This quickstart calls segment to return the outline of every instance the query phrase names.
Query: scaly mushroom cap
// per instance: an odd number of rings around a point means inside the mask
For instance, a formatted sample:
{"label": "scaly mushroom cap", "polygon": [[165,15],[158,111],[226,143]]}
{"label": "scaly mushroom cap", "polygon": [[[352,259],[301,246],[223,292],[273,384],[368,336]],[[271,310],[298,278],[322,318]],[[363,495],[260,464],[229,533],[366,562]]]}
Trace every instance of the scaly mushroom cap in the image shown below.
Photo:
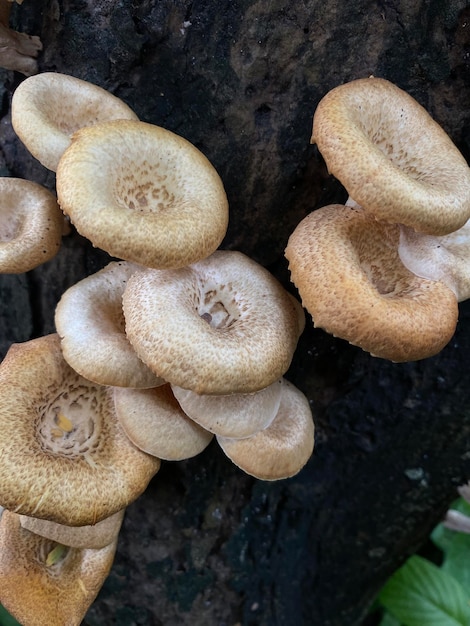
{"label": "scaly mushroom cap", "polygon": [[241,253],[230,251],[217,251],[207,259],[178,270],[147,270],[133,274],[128,281],[123,297],[123,306],[127,334],[138,355],[155,373],[174,385],[192,390],[201,394],[252,393],[271,384],[283,375],[289,366],[305,319],[299,315],[300,306],[267,270]]}
{"label": "scaly mushroom cap", "polygon": [[122,510],[93,525],[79,526],[73,527],[42,519],[20,515],[20,521],[22,528],[62,545],[75,548],[82,548],[99,549],[103,548],[116,540],[124,517],[125,509]]}
{"label": "scaly mushroom cap", "polygon": [[126,337],[122,307],[122,295],[128,279],[140,266],[126,262],[112,262],[102,270],[80,281],[68,289],[62,296],[56,308],[55,323],[61,342],[64,358],[74,370],[87,379],[102,385],[145,388],[155,387],[164,383],[139,358]]}
{"label": "scaly mushroom cap", "polygon": [[313,212],[299,224],[289,239],[286,253],[292,280],[298,288],[304,306],[311,313],[315,325],[358,346],[376,356],[398,362],[422,359],[436,354],[449,342],[455,330],[458,316],[457,300],[452,291],[442,283],[419,278],[404,267],[398,256],[399,226],[376,221],[360,208],[331,205]]}
{"label": "scaly mushroom cap", "polygon": [[62,154],[70,144],[73,133],[83,127],[110,120],[123,119],[138,120],[136,114],[121,100],[104,89],[86,81],[60,73],[46,72],[28,78],[21,83],[14,92],[12,100],[12,124],[15,131],[32,155],[36,158],[47,168],[55,172]]}
{"label": "scaly mushroom cap", "polygon": [[110,545],[98,550],[67,547],[35,534],[21,527],[20,516],[5,510],[0,522],[0,601],[9,612],[24,626],[79,626],[86,612],[96,597],[112,566],[117,544],[117,537]]}
{"label": "scaly mushroom cap", "polygon": [[401,223],[427,234],[445,235],[461,227],[470,218],[470,171],[465,160],[445,132],[411,96],[386,80],[371,77],[350,82],[333,89],[321,100],[314,115],[312,143],[316,143],[326,162],[329,172],[337,178],[356,202],[378,218],[393,223]]}
{"label": "scaly mushroom cap", "polygon": [[222,183],[216,171],[204,155],[185,139],[160,127],[137,121],[106,122],[74,133],[72,144],[63,155],[57,171],[57,188],[60,207],[69,217],[80,233],[113,256],[153,268],[176,268],[185,266],[208,256],[219,246],[226,232],[228,221],[228,203]]}
{"label": "scaly mushroom cap", "polygon": [[111,389],[94,384],[78,375],[63,359],[58,335],[50,335],[24,343],[12,345],[0,367],[0,504],[6,508],[25,515],[47,519],[66,525],[77,526],[93,524],[124,508],[141,494],[161,464],[159,460],[138,450],[129,440],[117,421]]}
{"label": "scaly mushroom cap", "polygon": [[175,396],[185,413],[204,428],[217,435],[234,438],[241,438],[248,437],[269,426],[277,413],[281,398],[281,379],[267,387],[251,394],[234,394],[218,396],[210,395],[199,395],[192,391],[175,386],[171,387]]}
{"label": "scaly mushroom cap", "polygon": [[405,227],[400,228],[400,241],[398,250],[400,258],[405,266],[416,275],[431,280],[440,281],[452,290],[459,302],[470,299],[470,219],[463,227],[446,236],[437,236],[425,235]]}
{"label": "scaly mushroom cap", "polygon": [[8,177],[0,177],[0,273],[22,273],[28,271],[49,260],[56,255],[60,247],[63,229],[63,216],[52,193],[38,184],[27,180]]}
{"label": "scaly mushroom cap", "polygon": [[247,473],[261,480],[278,480],[290,477],[298,473],[307,462],[312,453],[314,445],[314,425],[310,408],[307,398],[293,385],[284,379],[282,383],[280,407],[274,419],[270,426],[248,438],[240,439],[234,439],[217,436],[217,440],[226,455],[240,468]]}
{"label": "scaly mushroom cap", "polygon": [[195,423],[184,413],[173,395],[170,385],[166,384],[158,388],[142,390],[136,389],[114,388],[114,396],[116,412],[121,425],[129,438],[136,446],[146,452],[164,460],[178,461],[193,457],[203,451],[213,438],[212,434]]}

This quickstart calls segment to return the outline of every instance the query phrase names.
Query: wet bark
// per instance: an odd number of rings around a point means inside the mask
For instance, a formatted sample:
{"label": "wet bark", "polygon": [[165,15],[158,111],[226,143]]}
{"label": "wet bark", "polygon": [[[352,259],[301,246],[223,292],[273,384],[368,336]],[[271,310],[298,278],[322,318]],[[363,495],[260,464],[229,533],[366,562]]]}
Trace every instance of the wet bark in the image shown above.
{"label": "wet bark", "polygon": [[[375,358],[308,325],[287,376],[309,397],[316,421],[316,449],[307,467],[295,478],[275,483],[256,481],[235,468],[214,444],[192,461],[165,464],[144,495],[128,509],[113,570],[86,619],[85,624],[246,625],[306,625],[339,626],[359,624],[380,585],[405,557],[420,546],[455,494],[455,487],[469,478],[470,441],[469,306],[462,304],[456,338],[437,356],[418,363],[392,364]],[[412,94],[446,130],[466,156],[470,155],[470,10],[463,0],[371,1],[210,0],[189,2],[180,0],[27,0],[13,11],[12,21],[20,30],[41,36],[45,48],[39,61],[40,71],[59,71],[100,84],[127,102],[142,120],[161,125],[189,139],[212,161],[224,181],[230,204],[230,227],[222,247],[241,250],[269,268],[292,292],[283,251],[290,233],[304,216],[317,207],[346,198],[343,188],[328,175],[320,155],[309,143],[313,110],[321,97],[336,84],[372,74],[389,79]],[[54,331],[54,306],[67,286],[102,267],[109,259],[73,231],[54,260],[23,276],[0,276],[0,349],[3,355],[10,344]],[[22,76],[1,70],[0,174],[29,178],[54,189],[54,175],[38,164],[16,138],[10,123],[10,97]]]}

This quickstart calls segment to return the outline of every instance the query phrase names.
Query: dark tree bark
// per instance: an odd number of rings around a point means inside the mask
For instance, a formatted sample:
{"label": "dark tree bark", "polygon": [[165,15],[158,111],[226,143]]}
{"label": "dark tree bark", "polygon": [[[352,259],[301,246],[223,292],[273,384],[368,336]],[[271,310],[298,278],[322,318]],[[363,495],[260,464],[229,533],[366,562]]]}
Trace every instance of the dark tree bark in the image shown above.
{"label": "dark tree bark", "polygon": [[[463,303],[455,339],[437,356],[420,362],[397,365],[377,359],[312,327],[310,318],[287,376],[310,398],[316,425],[316,449],[307,467],[295,478],[275,483],[257,482],[236,469],[214,444],[192,461],[165,464],[144,495],[128,509],[113,570],[86,619],[85,624],[150,625],[289,625],[353,626],[360,623],[374,595],[394,569],[423,543],[455,494],[455,487],[469,478],[470,442],[469,306]],[[309,1],[267,0],[27,0],[12,13],[17,28],[41,36],[44,46],[39,70],[65,72],[101,85],[127,102],[142,120],[161,125],[189,139],[208,156],[221,175],[229,197],[231,222],[223,247],[240,250],[267,266],[292,292],[283,253],[289,234],[306,214],[322,205],[346,199],[344,189],[328,175],[319,153],[309,144],[312,114],[321,96],[339,83],[373,74],[393,81],[422,103],[468,157],[470,153],[470,10],[464,0]],[[0,347],[3,355],[10,344],[54,331],[54,307],[66,287],[103,266],[109,258],[73,232],[55,259],[26,275],[0,277]],[[30,178],[54,190],[54,176],[33,159],[15,136],[10,123],[10,97],[22,76],[2,71],[1,174]]]}

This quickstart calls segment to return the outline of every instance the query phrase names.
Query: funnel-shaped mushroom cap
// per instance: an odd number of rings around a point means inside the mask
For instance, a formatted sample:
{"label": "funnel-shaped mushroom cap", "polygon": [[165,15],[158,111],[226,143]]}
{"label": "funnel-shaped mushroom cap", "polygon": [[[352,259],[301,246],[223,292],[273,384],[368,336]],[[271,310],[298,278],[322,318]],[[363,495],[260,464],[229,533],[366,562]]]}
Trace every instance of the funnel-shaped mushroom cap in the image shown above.
{"label": "funnel-shaped mushroom cap", "polygon": [[5,511],[0,521],[0,601],[11,614],[24,626],[79,626],[86,612],[96,597],[112,566],[117,544],[117,537],[110,545],[98,550],[67,547],[35,534],[21,527],[20,516],[9,511]]}
{"label": "funnel-shaped mushroom cap", "polygon": [[230,251],[217,251],[210,257],[191,266],[177,270],[147,270],[133,274],[128,281],[123,297],[123,306],[127,334],[138,355],[155,373],[174,385],[205,394],[251,393],[270,385],[283,375],[289,366],[300,334],[303,329],[304,318],[299,315],[300,306],[267,270],[241,253]]}
{"label": "funnel-shaped mushroom cap", "polygon": [[93,525],[77,526],[73,527],[42,519],[20,515],[20,522],[22,527],[36,534],[67,547],[101,549],[115,541],[119,533],[124,516],[125,508]]}
{"label": "funnel-shaped mushroom cap", "polygon": [[412,97],[388,81],[373,77],[353,81],[335,88],[322,99],[314,115],[312,141],[316,143],[325,160],[329,170],[345,187],[352,198],[367,211],[388,222],[404,224],[424,233],[440,235],[447,234],[461,227],[470,218],[470,171],[465,160],[446,133]]}
{"label": "funnel-shaped mushroom cap", "polygon": [[144,390],[138,389],[115,388],[114,395],[116,412],[119,420],[129,439],[140,449],[161,459],[166,460],[178,461],[193,457],[203,451],[213,438],[212,434],[195,423],[184,413],[173,395],[170,385],[166,384],[157,388]]}
{"label": "funnel-shaped mushroom cap", "polygon": [[217,441],[227,456],[239,467],[248,474],[263,480],[278,480],[290,477],[298,473],[307,462],[312,453],[314,445],[314,425],[310,408],[307,398],[293,385],[284,379],[282,385],[280,406],[276,416],[270,426],[248,438],[240,439],[234,439],[217,436]]}
{"label": "funnel-shaped mushroom cap", "polygon": [[422,359],[436,354],[449,342],[455,330],[458,314],[457,300],[452,291],[442,283],[419,278],[405,268],[398,256],[399,226],[379,222],[369,217],[362,209],[333,205],[319,209],[308,216],[297,226],[289,240],[286,252],[292,279],[299,291],[304,305],[312,315],[315,325],[358,346],[376,356],[399,362]]}
{"label": "funnel-shaped mushroom cap", "polygon": [[60,247],[63,228],[63,216],[52,193],[36,183],[18,178],[0,177],[0,273],[20,273],[28,271],[49,260],[56,255]]}
{"label": "funnel-shaped mushroom cap", "polygon": [[72,526],[93,524],[124,508],[144,491],[149,481],[159,468],[160,461],[136,448],[127,437],[118,422],[115,414],[112,389],[97,385],[79,376],[63,359],[58,335],[50,335],[21,344],[13,344],[0,367],[0,504],[6,508],[25,515],[47,519]]}
{"label": "funnel-shaped mushroom cap", "polygon": [[454,292],[459,302],[470,298],[470,220],[461,228],[447,236],[437,236],[425,235],[405,227],[400,228],[400,241],[398,250],[400,258],[406,267],[416,275],[430,280],[441,281]]}
{"label": "funnel-shaped mushroom cap", "polygon": [[190,391],[173,385],[173,392],[185,413],[204,428],[217,435],[234,438],[242,438],[250,436],[270,425],[278,411],[281,397],[281,379],[267,387],[251,394],[207,395],[200,395]]}
{"label": "funnel-shaped mushroom cap", "polygon": [[216,171],[204,155],[185,139],[160,127],[138,121],[119,121],[105,123],[82,129],[75,134],[71,145],[63,155],[57,171],[57,187],[59,203],[81,234],[91,240],[94,245],[119,258],[156,268],[173,268],[182,267],[208,256],[219,246],[226,232],[228,221],[228,203],[222,183]]}
{"label": "funnel-shaped mushroom cap", "polygon": [[122,101],[104,89],[86,81],[70,76],[58,73],[46,72],[29,77],[18,86],[12,97],[12,124],[16,133],[34,157],[50,170],[56,171],[61,155],[70,144],[72,134],[80,128],[109,120],[124,119],[138,120],[136,114]]}
{"label": "funnel-shaped mushroom cap", "polygon": [[151,388],[164,383],[139,358],[126,337],[122,307],[122,295],[128,279],[140,266],[125,262],[112,262],[102,270],[80,281],[68,289],[62,296],[56,308],[55,323],[61,342],[64,358],[74,370],[87,379],[102,385],[145,388]]}

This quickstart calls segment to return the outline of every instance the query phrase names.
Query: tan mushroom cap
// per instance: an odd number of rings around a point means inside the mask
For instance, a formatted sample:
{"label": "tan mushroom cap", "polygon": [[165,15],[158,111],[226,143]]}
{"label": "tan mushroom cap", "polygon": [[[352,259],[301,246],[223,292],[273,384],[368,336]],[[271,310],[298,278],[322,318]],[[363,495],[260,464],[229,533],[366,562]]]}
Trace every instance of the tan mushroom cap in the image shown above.
{"label": "tan mushroom cap", "polygon": [[421,277],[442,282],[453,291],[459,302],[470,298],[470,220],[463,227],[446,236],[436,236],[426,235],[402,226],[400,230],[399,256],[406,267],[415,274]]}
{"label": "tan mushroom cap", "polygon": [[270,426],[248,438],[240,439],[234,439],[217,436],[217,440],[226,455],[240,468],[245,472],[259,479],[272,481],[288,478],[298,473],[308,461],[313,451],[314,443],[314,425],[308,399],[294,385],[283,379],[280,406],[277,414]]}
{"label": "tan mushroom cap", "polygon": [[335,88],[322,99],[314,115],[312,141],[317,144],[330,172],[343,184],[351,197],[366,210],[381,219],[394,223],[401,223],[427,234],[445,235],[461,227],[470,218],[470,171],[465,160],[446,133],[411,96],[386,80],[372,77],[353,81]]}
{"label": "tan mushroom cap", "polygon": [[457,301],[452,291],[442,283],[419,278],[405,268],[398,256],[399,226],[376,221],[360,208],[331,205],[313,212],[299,224],[290,238],[286,250],[292,280],[298,288],[304,306],[311,313],[315,325],[358,346],[376,356],[398,362],[422,359],[437,353],[449,342],[455,330],[458,316]]}
{"label": "tan mushroom cap", "polygon": [[124,516],[125,508],[109,517],[93,525],[79,526],[74,527],[68,526],[47,520],[20,515],[20,523],[22,528],[62,545],[75,548],[80,548],[101,549],[115,541],[119,533]]}
{"label": "tan mushroom cap", "polygon": [[232,251],[217,251],[207,259],[178,270],[147,270],[133,274],[128,281],[123,297],[123,307],[127,334],[138,355],[155,373],[174,385],[192,390],[200,394],[252,393],[268,386],[280,378],[289,367],[299,336],[303,329],[303,318],[299,314],[300,305],[267,270],[241,253]]}
{"label": "tan mushroom cap", "polygon": [[185,266],[208,256],[220,245],[228,226],[228,204],[223,185],[215,169],[204,155],[190,143],[178,135],[154,125],[136,121],[106,122],[74,133],[72,144],[63,155],[57,171],[57,189],[60,206],[80,232],[96,246],[116,257],[154,268],[176,268]]}
{"label": "tan mushroom cap", "polygon": [[62,351],[65,359],[74,370],[87,379],[102,385],[145,388],[151,388],[164,383],[139,358],[126,337],[124,317],[122,310],[122,295],[128,279],[134,272],[142,268],[138,265],[126,262],[111,262],[102,270],[80,281],[68,289],[62,296],[56,308],[55,317],[55,325],[61,340]]}
{"label": "tan mushroom cap", "polygon": [[60,248],[63,229],[63,216],[53,194],[39,184],[26,180],[8,177],[0,177],[0,273],[22,273],[28,271],[49,260],[55,256]]}
{"label": "tan mushroom cap", "polygon": [[121,425],[129,438],[135,445],[147,453],[164,460],[178,461],[196,456],[204,450],[213,438],[212,434],[195,423],[184,413],[173,395],[170,385],[168,384],[152,389],[135,389],[115,388],[114,395],[116,412]]}
{"label": "tan mushroom cap", "polygon": [[60,73],[46,72],[29,77],[18,86],[13,95],[12,102],[12,123],[14,130],[33,156],[41,162],[49,170],[56,171],[61,156],[70,144],[73,133],[83,127],[110,120],[123,119],[138,120],[136,114],[121,100],[104,89],[86,81]]}
{"label": "tan mushroom cap", "polygon": [[5,511],[0,521],[0,601],[9,612],[24,626],[79,626],[90,606],[96,597],[112,566],[117,544],[117,538],[109,545],[99,550],[65,547],[21,527],[20,516],[9,511]]}
{"label": "tan mushroom cap", "polygon": [[111,388],[97,385],[81,377],[63,359],[58,335],[50,335],[21,344],[13,344],[0,366],[0,505],[21,514],[47,519],[70,526],[80,526],[94,524],[124,508],[144,491],[149,481],[159,468],[160,461],[136,448],[130,441],[117,421]]}
{"label": "tan mushroom cap", "polygon": [[171,387],[175,396],[185,413],[204,428],[217,435],[234,438],[241,438],[248,437],[269,426],[277,414],[281,398],[281,378],[267,387],[251,394],[234,394],[217,396],[211,395],[199,395],[192,391],[175,386]]}

